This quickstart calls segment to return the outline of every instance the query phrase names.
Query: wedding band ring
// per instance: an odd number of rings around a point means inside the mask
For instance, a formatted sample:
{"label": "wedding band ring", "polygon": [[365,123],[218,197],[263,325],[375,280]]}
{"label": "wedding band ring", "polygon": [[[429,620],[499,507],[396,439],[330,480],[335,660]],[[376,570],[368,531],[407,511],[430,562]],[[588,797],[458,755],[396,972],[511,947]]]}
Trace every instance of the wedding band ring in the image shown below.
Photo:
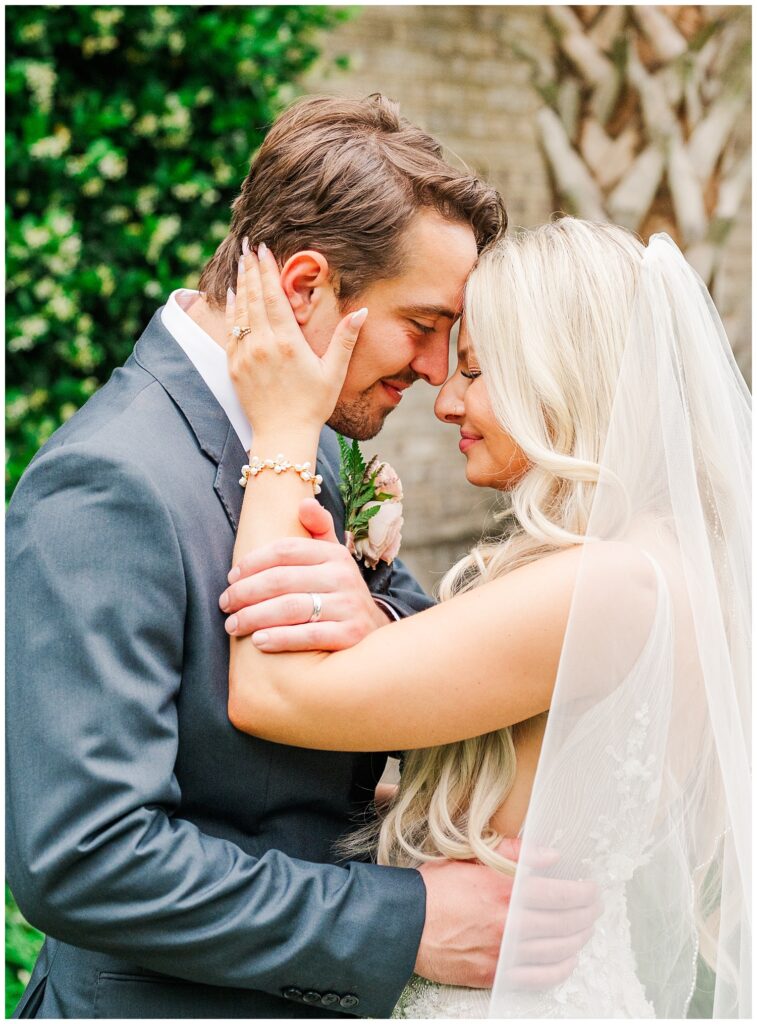
{"label": "wedding band ring", "polygon": [[320,593],[309,593],[313,604],[313,610],[308,622],[317,622],[321,619],[322,605],[322,599]]}
{"label": "wedding band ring", "polygon": [[231,333],[239,340],[242,340],[247,334],[251,333],[251,328],[244,326],[235,325],[232,329]]}

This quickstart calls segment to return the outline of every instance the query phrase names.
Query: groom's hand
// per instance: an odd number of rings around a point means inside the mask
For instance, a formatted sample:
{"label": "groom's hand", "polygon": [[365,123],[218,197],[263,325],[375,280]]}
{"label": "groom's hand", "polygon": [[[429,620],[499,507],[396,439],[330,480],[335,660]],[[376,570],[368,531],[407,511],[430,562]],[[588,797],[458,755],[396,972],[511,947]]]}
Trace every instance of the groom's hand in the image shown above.
{"label": "groom's hand", "polygon": [[[416,973],[434,982],[477,988],[492,988],[500,952],[514,879],[477,863],[446,861],[426,863],[419,869],[427,889],[426,919],[415,967]],[[577,954],[591,936],[594,924],[602,909],[594,883],[545,878],[534,874],[526,880],[525,909],[507,981],[517,988],[540,989],[555,985],[569,977],[576,965]],[[506,857],[517,861],[520,851],[520,840],[505,839],[497,850]]]}
{"label": "groom's hand", "polygon": [[[226,631],[233,636],[253,635],[253,641],[265,652],[318,650],[335,651],[351,647],[390,619],[375,603],[354,559],[337,539],[330,514],[314,499],[308,499],[300,505],[300,520],[313,539],[284,538],[249,553],[228,573],[229,586],[220,597],[219,606],[228,616]],[[320,596],[321,610],[319,621],[309,622],[314,610],[313,594]]]}

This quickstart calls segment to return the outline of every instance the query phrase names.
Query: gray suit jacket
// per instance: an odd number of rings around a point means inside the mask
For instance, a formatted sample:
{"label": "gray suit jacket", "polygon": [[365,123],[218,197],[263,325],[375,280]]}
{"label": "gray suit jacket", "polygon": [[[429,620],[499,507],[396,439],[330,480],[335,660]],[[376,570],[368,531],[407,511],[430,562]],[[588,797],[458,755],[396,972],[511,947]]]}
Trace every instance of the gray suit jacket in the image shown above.
{"label": "gray suit jacket", "polygon": [[[40,450],[13,495],[7,523],[7,861],[10,884],[24,915],[49,936],[17,1014],[44,1017],[289,1017],[388,1014],[412,970],[424,921],[425,889],[417,871],[339,862],[333,844],[367,808],[386,756],[310,751],[277,745],[237,732],[227,719],[228,641],[217,602],[229,567],[243,491],[237,481],[246,454],[222,409],[161,321],[158,310],[123,368]],[[322,436],[317,467],[325,479],[321,499],[343,530],[336,438],[327,428]],[[381,580],[382,595],[403,615],[432,603],[401,565]]]}

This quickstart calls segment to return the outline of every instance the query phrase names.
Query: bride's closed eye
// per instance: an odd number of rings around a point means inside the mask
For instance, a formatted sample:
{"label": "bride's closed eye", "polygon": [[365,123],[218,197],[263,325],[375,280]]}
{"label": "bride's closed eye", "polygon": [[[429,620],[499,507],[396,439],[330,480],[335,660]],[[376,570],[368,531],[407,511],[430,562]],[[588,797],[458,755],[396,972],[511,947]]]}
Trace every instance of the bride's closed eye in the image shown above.
{"label": "bride's closed eye", "polygon": [[461,375],[467,379],[473,380],[481,376],[482,371],[478,370],[471,370],[467,372],[461,369]]}

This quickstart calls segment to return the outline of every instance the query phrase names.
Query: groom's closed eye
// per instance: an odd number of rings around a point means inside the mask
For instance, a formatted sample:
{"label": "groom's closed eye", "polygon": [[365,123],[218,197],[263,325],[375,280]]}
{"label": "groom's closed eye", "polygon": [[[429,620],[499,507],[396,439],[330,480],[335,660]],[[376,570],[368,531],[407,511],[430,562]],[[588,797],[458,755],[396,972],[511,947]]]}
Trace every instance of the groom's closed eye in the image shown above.
{"label": "groom's closed eye", "polygon": [[[456,311],[443,305],[420,303],[406,306],[399,309],[398,313],[406,319],[412,326],[423,334],[430,335],[439,329],[439,320],[448,320],[450,328],[461,315],[461,311]],[[420,322],[419,317],[435,321],[431,324]]]}
{"label": "groom's closed eye", "polygon": [[428,335],[434,333],[437,329],[436,325],[428,325],[422,324],[412,319],[409,319],[409,322],[418,330],[424,334]]}

